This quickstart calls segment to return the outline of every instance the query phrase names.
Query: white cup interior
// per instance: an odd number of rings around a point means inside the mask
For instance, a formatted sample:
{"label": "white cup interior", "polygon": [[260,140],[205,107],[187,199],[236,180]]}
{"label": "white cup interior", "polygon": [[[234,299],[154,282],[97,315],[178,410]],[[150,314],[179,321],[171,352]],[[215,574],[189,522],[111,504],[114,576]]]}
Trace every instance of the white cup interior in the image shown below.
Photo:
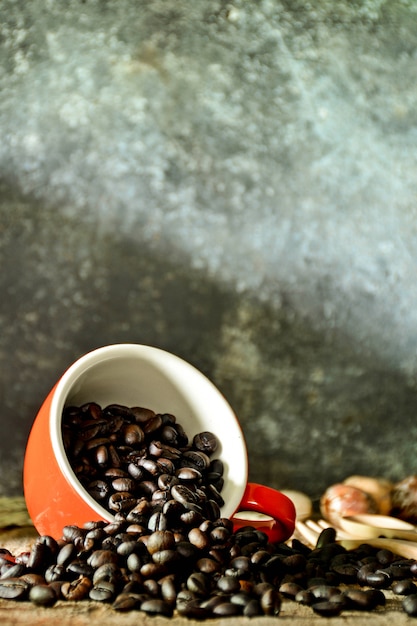
{"label": "white cup interior", "polygon": [[236,416],[223,396],[208,378],[190,364],[176,356],[158,348],[136,344],[116,344],[96,349],[77,360],[64,374],[58,383],[51,402],[50,429],[52,444],[59,467],[67,480],[100,516],[110,521],[114,517],[88,494],[76,478],[65,452],[61,429],[62,413],[65,406],[96,402],[103,407],[112,403],[145,407],[160,413],[172,413],[183,427],[190,440],[195,434],[205,431],[213,432],[219,440],[219,446],[212,458],[221,458],[224,465],[224,486],[221,493],[225,503],[221,510],[221,516],[231,517],[239,507],[248,479],[248,464],[246,447],[242,431]]}

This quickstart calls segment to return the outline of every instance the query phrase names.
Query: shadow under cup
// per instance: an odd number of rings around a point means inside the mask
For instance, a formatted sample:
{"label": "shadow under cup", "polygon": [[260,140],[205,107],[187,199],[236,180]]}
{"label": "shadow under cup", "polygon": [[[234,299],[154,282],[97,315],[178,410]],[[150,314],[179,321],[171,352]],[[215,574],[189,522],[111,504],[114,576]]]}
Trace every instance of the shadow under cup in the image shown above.
{"label": "shadow under cup", "polygon": [[184,429],[190,440],[199,432],[212,431],[219,439],[219,446],[212,458],[221,458],[224,465],[224,486],[221,493],[225,503],[221,510],[222,517],[232,517],[239,506],[246,488],[248,476],[248,464],[246,446],[241,428],[231,408],[216,387],[198,370],[178,357],[157,348],[133,344],[117,344],[97,349],[81,357],[66,371],[45,400],[32,426],[25,453],[23,478],[27,508],[35,527],[41,535],[61,537],[63,526],[70,524],[81,526],[87,522],[99,520],[113,521],[114,517],[87,492],[76,477],[65,451],[62,435],[62,414],[64,407],[71,405],[79,406],[87,402],[96,402],[103,407],[115,403],[127,406],[142,406],[159,413],[172,413]]}

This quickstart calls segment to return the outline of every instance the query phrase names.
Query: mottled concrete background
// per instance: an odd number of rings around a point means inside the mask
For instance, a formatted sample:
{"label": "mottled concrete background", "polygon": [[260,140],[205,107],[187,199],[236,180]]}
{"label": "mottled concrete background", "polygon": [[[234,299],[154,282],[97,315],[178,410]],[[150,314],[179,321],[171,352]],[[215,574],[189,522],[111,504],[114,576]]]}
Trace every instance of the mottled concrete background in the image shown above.
{"label": "mottled concrete background", "polygon": [[281,488],[300,488],[317,497],[327,484],[351,473],[381,474],[394,479],[417,471],[417,4],[412,0],[232,0],[67,0],[0,0],[0,227],[1,335],[0,494],[20,494],[24,446],[40,402],[65,368],[82,353],[109,342],[149,343],[172,351],[200,367],[221,389],[240,418],[248,443],[252,479]]}

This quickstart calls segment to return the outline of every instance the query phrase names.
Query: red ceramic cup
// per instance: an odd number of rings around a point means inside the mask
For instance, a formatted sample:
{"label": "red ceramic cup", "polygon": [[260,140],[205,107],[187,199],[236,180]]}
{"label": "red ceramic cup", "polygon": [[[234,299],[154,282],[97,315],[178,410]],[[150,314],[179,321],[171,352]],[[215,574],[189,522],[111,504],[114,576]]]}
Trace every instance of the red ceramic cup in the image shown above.
{"label": "red ceramic cup", "polygon": [[[83,356],[70,366],[48,395],[34,421],[27,444],[24,461],[23,482],[27,509],[39,534],[61,538],[64,525],[74,524],[80,526],[90,521],[102,520],[113,521],[114,517],[88,494],[76,477],[67,457],[60,428],[64,406],[95,402],[103,406],[114,403],[147,407],[157,412],[174,414],[190,439],[199,432],[211,431],[218,437],[220,444],[214,456],[220,458],[224,465],[224,477],[222,517],[233,518],[236,529],[247,524],[258,527],[269,535],[271,541],[284,541],[292,535],[295,522],[295,508],[291,500],[283,494],[271,488],[248,482],[248,463],[246,446],[240,425],[231,408],[217,388],[197,369],[177,356],[155,347],[133,344],[116,344],[99,348]],[[244,519],[243,510],[262,514],[260,520]],[[234,517],[240,510],[239,517]]]}

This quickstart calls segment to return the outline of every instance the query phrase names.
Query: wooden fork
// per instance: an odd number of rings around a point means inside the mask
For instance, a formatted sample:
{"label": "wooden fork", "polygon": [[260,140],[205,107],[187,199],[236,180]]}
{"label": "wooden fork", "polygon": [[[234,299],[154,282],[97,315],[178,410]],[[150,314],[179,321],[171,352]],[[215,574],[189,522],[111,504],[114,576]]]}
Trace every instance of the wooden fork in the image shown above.
{"label": "wooden fork", "polygon": [[[363,539],[355,537],[339,529],[335,528],[336,532],[336,541],[348,550],[352,550],[363,544],[366,544],[377,548],[390,550],[394,553],[405,558],[417,559],[417,542],[405,540],[386,538],[381,538]],[[322,531],[332,526],[324,520],[318,520],[316,521],[309,519],[303,521],[299,520],[296,521],[296,530],[307,543],[311,547],[315,547],[318,539]]]}

